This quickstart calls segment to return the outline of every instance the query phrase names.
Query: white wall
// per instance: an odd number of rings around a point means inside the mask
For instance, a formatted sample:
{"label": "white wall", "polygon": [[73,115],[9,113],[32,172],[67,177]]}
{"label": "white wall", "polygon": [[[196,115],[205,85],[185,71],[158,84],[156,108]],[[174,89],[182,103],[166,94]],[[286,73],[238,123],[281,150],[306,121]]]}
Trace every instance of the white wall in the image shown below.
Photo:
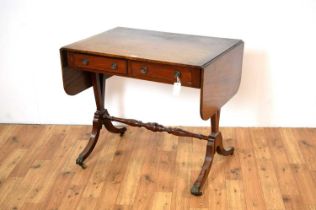
{"label": "white wall", "polygon": [[[59,47],[117,26],[121,26],[201,35],[243,39],[245,43],[244,66],[241,86],[237,95],[223,107],[221,125],[226,126],[275,126],[316,127],[316,0],[267,0],[263,1],[247,0],[196,1],[170,0],[152,1],[148,0],[130,1],[113,0],[109,1],[56,0],[52,1],[38,0],[0,0],[0,123],[50,123],[73,124],[90,124],[95,107],[91,89],[75,96],[68,96],[63,92],[59,56]],[[168,125],[186,125],[199,126],[208,125],[207,121],[202,121],[199,116],[199,91],[195,89],[183,88],[180,96],[176,98],[171,95],[171,86],[132,79],[113,77],[107,82],[106,103],[111,114],[124,117],[130,117],[147,121],[155,121]]]}

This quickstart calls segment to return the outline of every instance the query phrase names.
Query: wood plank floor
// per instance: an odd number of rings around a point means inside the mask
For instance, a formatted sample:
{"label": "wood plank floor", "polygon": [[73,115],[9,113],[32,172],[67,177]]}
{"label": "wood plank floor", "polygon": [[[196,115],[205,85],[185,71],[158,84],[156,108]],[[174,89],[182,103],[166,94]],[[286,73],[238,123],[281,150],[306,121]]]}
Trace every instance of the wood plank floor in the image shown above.
{"label": "wood plank floor", "polygon": [[[254,209],[283,210],[316,210],[316,129],[272,128],[222,128],[225,146],[235,146],[235,154],[227,158],[216,154],[203,196],[195,197],[190,194],[190,188],[199,171],[203,161],[206,142],[184,137],[178,137],[163,133],[154,133],[141,128],[129,128],[124,137],[106,132],[102,130],[98,144],[90,157],[86,161],[87,169],[83,170],[75,164],[75,159],[87,142],[91,126],[21,125],[0,125],[0,210],[19,209],[41,210],[46,209],[85,209],[89,210],[98,209],[114,209],[118,210],[137,209],[204,210],[209,209],[250,210]],[[191,131],[207,134],[208,128],[184,128]]]}

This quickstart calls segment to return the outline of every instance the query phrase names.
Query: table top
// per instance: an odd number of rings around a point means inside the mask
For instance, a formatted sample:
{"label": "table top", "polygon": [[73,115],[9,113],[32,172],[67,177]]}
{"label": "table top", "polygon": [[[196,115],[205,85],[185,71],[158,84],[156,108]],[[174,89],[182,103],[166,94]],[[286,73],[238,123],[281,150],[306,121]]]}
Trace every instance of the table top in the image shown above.
{"label": "table top", "polygon": [[196,67],[204,67],[210,63],[214,59],[242,42],[241,40],[221,38],[171,33],[136,29],[122,27],[118,27],[99,34],[63,47],[75,51],[86,52],[92,54],[97,54],[106,56],[124,58],[132,60],[151,61],[160,63],[173,64]]}

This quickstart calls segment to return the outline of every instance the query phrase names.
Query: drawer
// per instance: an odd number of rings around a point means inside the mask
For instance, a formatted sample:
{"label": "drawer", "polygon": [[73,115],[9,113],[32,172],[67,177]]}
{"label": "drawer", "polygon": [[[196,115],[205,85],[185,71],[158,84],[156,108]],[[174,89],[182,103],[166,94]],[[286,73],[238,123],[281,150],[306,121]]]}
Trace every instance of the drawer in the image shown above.
{"label": "drawer", "polygon": [[79,68],[87,70],[92,70],[90,71],[96,70],[104,72],[106,72],[118,74],[126,74],[127,70],[127,63],[125,60],[119,59],[110,58],[94,55],[89,55],[69,52],[68,55],[68,63],[70,67]]}
{"label": "drawer", "polygon": [[189,68],[178,66],[162,64],[157,64],[142,62],[135,61],[131,61],[130,65],[132,77],[148,80],[173,84],[176,80],[176,74],[180,75],[181,84],[184,86],[195,87],[200,87],[200,69],[193,68]]}

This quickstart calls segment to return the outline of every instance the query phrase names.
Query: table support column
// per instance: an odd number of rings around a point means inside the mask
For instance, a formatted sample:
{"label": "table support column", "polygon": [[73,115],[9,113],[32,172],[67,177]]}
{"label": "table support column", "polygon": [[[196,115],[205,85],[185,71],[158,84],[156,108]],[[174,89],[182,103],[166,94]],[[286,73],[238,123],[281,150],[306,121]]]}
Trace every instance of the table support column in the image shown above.
{"label": "table support column", "polygon": [[80,165],[83,169],[84,168],[86,167],[83,162],[90,154],[93,150],[98,140],[100,131],[102,127],[102,125],[109,131],[113,133],[118,133],[122,136],[125,133],[126,129],[125,127],[119,128],[115,127],[110,120],[104,118],[105,115],[109,115],[108,111],[104,108],[105,88],[106,76],[102,74],[96,73],[91,73],[91,78],[93,86],[94,94],[97,110],[94,115],[91,135],[89,141],[87,145],[84,149],[80,154],[76,160],[76,164]]}
{"label": "table support column", "polygon": [[225,149],[223,145],[222,135],[219,129],[220,110],[218,110],[211,118],[211,134],[206,147],[206,152],[204,162],[202,168],[198,177],[191,189],[191,193],[194,195],[198,196],[202,195],[202,191],[201,190],[207,178],[211,168],[213,159],[216,152],[219,154],[226,156],[228,155],[232,155],[234,151],[234,148],[232,147]]}

